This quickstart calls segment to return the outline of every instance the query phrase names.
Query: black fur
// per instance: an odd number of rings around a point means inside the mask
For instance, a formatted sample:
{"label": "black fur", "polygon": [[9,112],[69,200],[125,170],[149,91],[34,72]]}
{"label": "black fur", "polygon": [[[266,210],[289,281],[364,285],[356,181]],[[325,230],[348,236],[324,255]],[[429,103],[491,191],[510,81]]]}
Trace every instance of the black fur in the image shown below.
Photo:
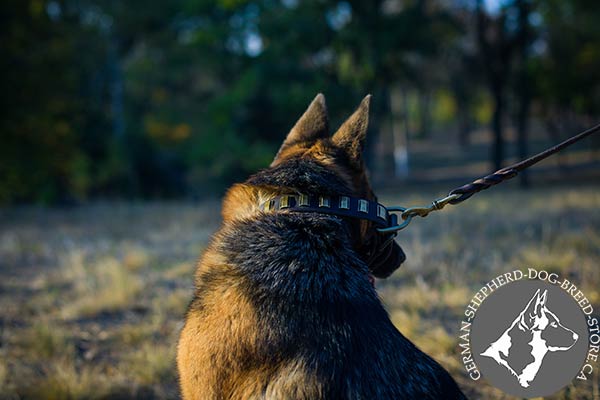
{"label": "black fur", "polygon": [[315,161],[298,158],[289,160],[278,166],[260,171],[248,179],[245,183],[258,186],[264,185],[289,188],[297,191],[301,193],[312,194],[335,195],[352,195],[351,189],[347,187],[343,180],[331,170]]}
{"label": "black fur", "polygon": [[[224,226],[213,242],[232,267],[228,276],[202,276],[193,307],[202,308],[202,294],[219,282],[237,280],[242,291],[250,300],[257,314],[259,326],[259,352],[248,356],[243,362],[249,369],[299,359],[317,376],[322,386],[322,399],[464,399],[463,395],[450,375],[437,363],[418,349],[394,327],[368,278],[368,268],[353,248],[351,229],[348,221],[331,215],[304,213],[274,213]],[[260,172],[246,182],[250,184],[284,186],[311,193],[348,194],[349,190],[336,175],[314,162],[292,160],[277,168]]]}

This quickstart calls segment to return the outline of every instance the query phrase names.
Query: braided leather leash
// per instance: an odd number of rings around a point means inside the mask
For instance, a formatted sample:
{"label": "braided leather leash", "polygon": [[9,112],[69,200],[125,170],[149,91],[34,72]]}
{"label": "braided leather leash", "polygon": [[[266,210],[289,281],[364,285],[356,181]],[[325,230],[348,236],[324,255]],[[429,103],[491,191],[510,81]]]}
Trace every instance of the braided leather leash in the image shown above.
{"label": "braided leather leash", "polygon": [[524,160],[507,167],[501,169],[493,173],[450,191],[447,197],[434,200],[429,206],[405,208],[403,207],[387,207],[388,211],[397,212],[401,212],[402,223],[383,228],[377,228],[381,232],[396,232],[406,227],[414,216],[426,217],[433,211],[441,210],[448,204],[458,204],[468,199],[476,193],[513,178],[520,172],[594,133],[600,131],[600,123],[544,151]]}

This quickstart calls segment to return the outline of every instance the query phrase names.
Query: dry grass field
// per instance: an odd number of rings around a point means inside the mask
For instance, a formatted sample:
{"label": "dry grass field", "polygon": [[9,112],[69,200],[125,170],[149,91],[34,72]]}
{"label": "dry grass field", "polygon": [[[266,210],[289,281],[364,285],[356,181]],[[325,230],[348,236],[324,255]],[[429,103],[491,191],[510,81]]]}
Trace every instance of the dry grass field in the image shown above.
{"label": "dry grass field", "polygon": [[[0,399],[178,399],[177,380],[174,359],[176,340],[184,312],[191,295],[194,264],[219,222],[217,201],[193,205],[177,203],[103,204],[70,209],[21,208],[0,211]],[[464,306],[483,283],[504,271],[532,266],[558,272],[578,282],[593,303],[597,314],[600,309],[600,186],[565,186],[517,191],[510,185],[478,195],[468,202],[423,219],[417,219],[397,237],[408,255],[408,262],[390,279],[376,284],[395,324],[405,335],[449,369],[470,398],[510,399],[482,381],[474,384],[466,378],[460,362],[457,334]],[[551,399],[599,399],[599,364],[592,380],[567,387]],[[389,194],[381,197],[386,204],[420,205],[443,193],[423,189],[419,194],[404,196]]]}

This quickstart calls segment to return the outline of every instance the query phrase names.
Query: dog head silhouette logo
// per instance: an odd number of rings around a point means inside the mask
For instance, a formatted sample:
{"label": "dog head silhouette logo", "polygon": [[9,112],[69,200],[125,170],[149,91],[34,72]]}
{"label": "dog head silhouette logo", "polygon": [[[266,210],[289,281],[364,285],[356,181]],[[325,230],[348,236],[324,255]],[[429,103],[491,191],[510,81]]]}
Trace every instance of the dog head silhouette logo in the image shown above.
{"label": "dog head silhouette logo", "polygon": [[[542,365],[544,359],[549,352],[566,351],[572,348],[579,338],[578,334],[562,324],[556,314],[549,310],[547,306],[548,291],[538,289],[525,307],[496,341],[492,343],[481,355],[492,358],[500,365],[508,369],[517,379],[520,385],[525,388],[530,386],[530,382],[534,380]],[[524,339],[530,339],[526,342],[531,346],[530,353],[534,359],[518,373],[509,363],[509,357],[514,340]]]}
{"label": "dog head silhouette logo", "polygon": [[484,378],[495,386],[512,395],[523,397],[533,397],[549,395],[559,390],[573,380],[584,362],[587,349],[587,330],[585,317],[574,299],[558,287],[538,281],[531,282],[517,282],[504,286],[487,297],[481,305],[473,322],[471,333],[471,344],[473,357]]}

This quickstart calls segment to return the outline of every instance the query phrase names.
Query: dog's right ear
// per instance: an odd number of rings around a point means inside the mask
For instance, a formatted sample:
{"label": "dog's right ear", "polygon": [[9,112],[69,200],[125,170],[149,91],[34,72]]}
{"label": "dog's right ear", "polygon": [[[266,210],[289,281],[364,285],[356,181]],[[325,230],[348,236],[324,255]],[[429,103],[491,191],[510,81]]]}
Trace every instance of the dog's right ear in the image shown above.
{"label": "dog's right ear", "polygon": [[371,95],[367,95],[362,101],[356,111],[347,119],[333,136],[332,141],[346,152],[352,162],[358,166],[362,165],[362,153],[366,140],[369,118],[369,111]]}
{"label": "dog's right ear", "polygon": [[317,139],[327,137],[329,133],[329,124],[324,94],[319,93],[310,104],[305,112],[296,123],[287,136],[270,166],[274,166],[279,160],[285,151],[296,144],[304,142],[311,142]]}

